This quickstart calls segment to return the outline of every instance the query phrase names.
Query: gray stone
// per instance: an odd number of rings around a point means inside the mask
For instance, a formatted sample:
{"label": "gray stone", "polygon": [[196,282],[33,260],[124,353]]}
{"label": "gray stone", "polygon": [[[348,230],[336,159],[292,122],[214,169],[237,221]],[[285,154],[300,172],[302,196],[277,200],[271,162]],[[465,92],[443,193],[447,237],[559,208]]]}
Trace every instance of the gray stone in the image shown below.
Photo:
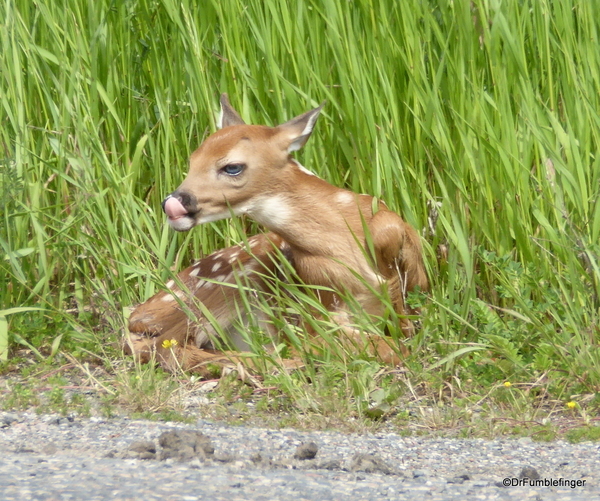
{"label": "gray stone", "polygon": [[159,437],[159,444],[161,448],[160,457],[163,460],[171,458],[181,461],[188,461],[195,458],[203,459],[214,454],[214,448],[209,438],[201,432],[190,430],[175,430],[162,433]]}
{"label": "gray stone", "polygon": [[238,458],[234,455],[226,452],[218,452],[213,455],[213,460],[224,463],[229,463],[234,461]]}
{"label": "gray stone", "polygon": [[44,454],[49,455],[53,455],[57,453],[58,452],[58,448],[57,447],[54,443],[50,442],[43,447],[41,451]]}
{"label": "gray stone", "polygon": [[127,457],[136,457],[143,460],[155,459],[157,450],[155,444],[151,441],[143,440],[133,442],[128,449]]}
{"label": "gray stone", "polygon": [[293,456],[296,459],[303,460],[314,459],[317,454],[318,450],[318,445],[314,442],[307,442],[309,443],[304,443],[299,446]]}
{"label": "gray stone", "polygon": [[340,460],[334,459],[329,459],[331,460],[326,460],[322,462],[317,465],[317,469],[331,470],[333,471],[342,469],[341,468],[341,464]]}
{"label": "gray stone", "polygon": [[19,418],[17,414],[11,413],[5,413],[0,420],[0,427],[7,427],[14,423],[18,422]]}
{"label": "gray stone", "polygon": [[523,467],[519,475],[519,478],[527,478],[535,480],[540,479],[540,475],[536,469],[530,466],[525,466],[527,467]]}
{"label": "gray stone", "polygon": [[379,457],[371,454],[357,453],[353,457],[350,463],[350,471],[354,472],[377,473],[382,473],[388,475],[393,474],[392,469]]}

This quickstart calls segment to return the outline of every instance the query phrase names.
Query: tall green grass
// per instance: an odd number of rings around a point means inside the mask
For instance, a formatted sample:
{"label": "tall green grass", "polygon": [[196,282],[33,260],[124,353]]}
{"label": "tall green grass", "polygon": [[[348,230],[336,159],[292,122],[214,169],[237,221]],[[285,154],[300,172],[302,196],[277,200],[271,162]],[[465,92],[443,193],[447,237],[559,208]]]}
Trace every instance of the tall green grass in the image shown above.
{"label": "tall green grass", "polygon": [[[199,2],[167,0],[110,1],[54,0],[5,0],[0,7],[0,322],[11,346],[27,344],[46,353],[57,339],[99,341],[123,328],[122,308],[149,298],[171,272],[196,258],[240,239],[239,232],[228,221],[203,226],[186,235],[173,234],[165,225],[159,202],[180,183],[187,170],[187,156],[213,129],[219,93],[226,91],[247,122],[277,124],[327,100],[323,115],[300,160],[331,183],[379,196],[422,232],[432,287],[420,334],[414,339],[410,367],[455,375],[467,374],[494,380],[511,377],[552,379],[558,388],[596,392],[600,384],[599,314],[600,272],[600,53],[598,46],[600,3],[569,1],[362,1],[308,0],[287,2],[219,0]],[[9,310],[15,307],[42,307],[43,313]]]}

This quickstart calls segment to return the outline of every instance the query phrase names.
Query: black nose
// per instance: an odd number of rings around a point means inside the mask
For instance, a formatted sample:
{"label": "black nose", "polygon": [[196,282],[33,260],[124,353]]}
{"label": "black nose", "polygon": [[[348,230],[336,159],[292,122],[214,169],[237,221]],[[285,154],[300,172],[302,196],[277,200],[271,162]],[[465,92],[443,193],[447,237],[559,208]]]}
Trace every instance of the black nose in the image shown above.
{"label": "black nose", "polygon": [[165,205],[167,201],[171,198],[176,198],[190,214],[196,213],[196,198],[192,195],[186,192],[176,190],[170,194],[162,201],[161,206],[164,213],[165,209]]}

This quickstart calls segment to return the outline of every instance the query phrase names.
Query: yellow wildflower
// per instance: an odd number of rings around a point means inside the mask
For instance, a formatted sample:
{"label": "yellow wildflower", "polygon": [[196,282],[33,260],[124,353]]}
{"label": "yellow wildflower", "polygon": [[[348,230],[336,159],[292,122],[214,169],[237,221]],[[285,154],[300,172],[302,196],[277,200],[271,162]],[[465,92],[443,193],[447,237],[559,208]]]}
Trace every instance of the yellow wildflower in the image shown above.
{"label": "yellow wildflower", "polygon": [[508,381],[507,381],[503,383],[503,386],[507,388],[508,388],[512,387],[512,383]]}
{"label": "yellow wildflower", "polygon": [[577,407],[577,403],[573,401],[570,401],[566,403],[566,407],[569,409],[575,409]]}
{"label": "yellow wildflower", "polygon": [[169,349],[174,347],[177,346],[178,343],[176,339],[164,339],[162,343],[162,347],[166,349]]}

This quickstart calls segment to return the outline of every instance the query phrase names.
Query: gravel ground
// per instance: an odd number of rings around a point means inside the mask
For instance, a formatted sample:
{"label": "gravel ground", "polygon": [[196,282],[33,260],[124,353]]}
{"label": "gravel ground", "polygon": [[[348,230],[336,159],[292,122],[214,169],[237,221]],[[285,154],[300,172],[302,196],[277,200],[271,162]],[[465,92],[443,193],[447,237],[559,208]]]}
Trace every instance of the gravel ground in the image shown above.
{"label": "gravel ground", "polygon": [[[403,437],[395,434],[353,435],[334,432],[304,432],[288,429],[273,430],[233,426],[202,420],[193,425],[118,419],[87,419],[0,412],[0,499],[5,500],[41,499],[48,500],[135,500],[139,499],[190,500],[406,500],[410,499],[447,500],[471,499],[600,500],[600,451],[597,443],[569,444],[565,442],[539,443],[529,440],[470,440]],[[524,476],[541,480],[541,486],[524,485]],[[502,486],[505,478],[518,485]]]}

